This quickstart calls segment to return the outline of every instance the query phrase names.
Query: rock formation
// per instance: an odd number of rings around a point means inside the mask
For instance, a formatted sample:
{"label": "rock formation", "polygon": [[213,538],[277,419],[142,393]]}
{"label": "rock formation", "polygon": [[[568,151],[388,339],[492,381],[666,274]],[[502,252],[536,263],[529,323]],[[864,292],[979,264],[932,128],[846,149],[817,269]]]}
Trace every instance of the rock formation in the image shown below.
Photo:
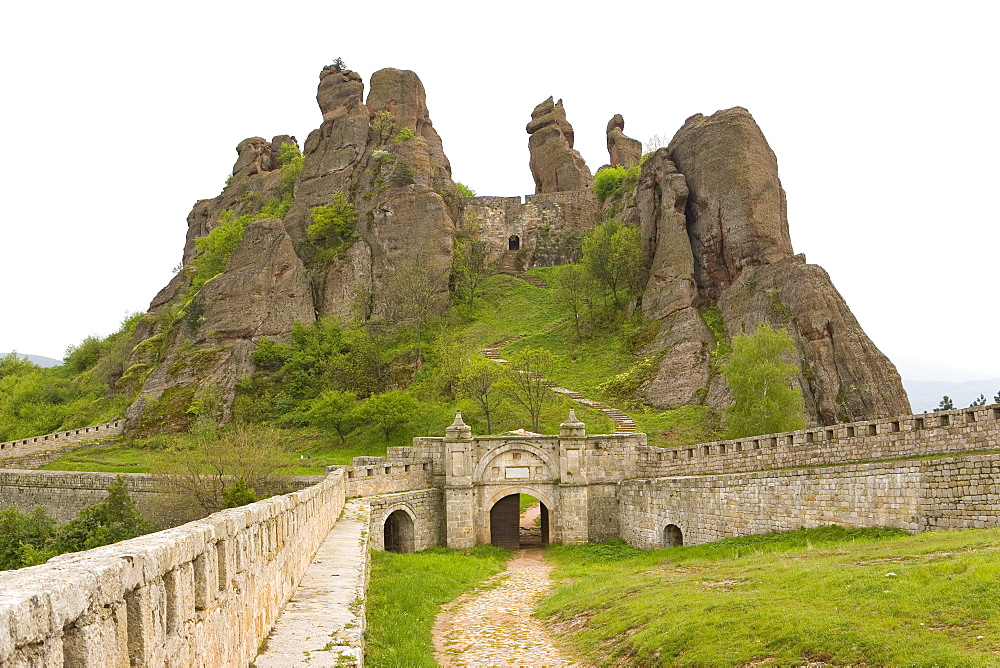
{"label": "rock formation", "polygon": [[643,147],[641,142],[624,135],[624,120],[621,114],[616,114],[609,122],[606,129],[607,143],[611,166],[619,166],[630,167],[640,163]]}
{"label": "rock formation", "polygon": [[567,120],[561,99],[553,104],[553,98],[550,97],[532,110],[531,120],[526,127],[529,136],[530,167],[536,186],[535,193],[549,193],[589,188],[594,180],[580,153],[574,149],[574,133],[572,127]]}
{"label": "rock formation", "polygon": [[[634,201],[648,254],[649,277],[641,305],[646,316],[661,320],[661,331],[651,349],[663,352],[660,364],[644,389],[644,397],[656,406],[671,407],[689,403],[706,403],[721,410],[731,401],[725,384],[712,365],[711,355],[719,337],[753,332],[764,320],[789,330],[796,344],[795,358],[810,425],[909,413],[909,404],[897,370],[867,337],[822,268],[806,264],[804,256],[794,254],[789,236],[784,193],[778,178],[777,161],[755,121],[745,109],[733,108],[705,117],[699,114],[688,119],[667,148],[656,151],[643,165]],[[713,331],[709,324],[719,315],[726,332]]]}
{"label": "rock formation", "polygon": [[[364,86],[358,73],[331,66],[323,69],[316,98],[324,121],[306,140],[299,175],[280,164],[281,144],[295,142],[293,137],[253,138],[241,141],[230,181],[218,197],[196,203],[189,217],[182,271],[154,298],[136,333],[129,371],[118,381],[123,391],[141,389],[139,398],[126,413],[127,428],[132,431],[182,427],[190,404],[210,386],[219,396],[223,421],[229,418],[237,380],[254,369],[249,355],[262,337],[286,343],[295,322],[309,323],[327,315],[380,317],[390,305],[394,281],[409,280],[401,269],[418,266],[421,277],[436,289],[439,307],[445,306],[458,198],[441,140],[430,121],[423,84],[412,71],[387,69],[374,73],[367,103],[363,102]],[[225,220],[249,215],[243,239],[229,257],[224,271],[198,290],[192,288],[198,240]],[[320,254],[306,232],[313,222],[312,209],[333,203],[340,193],[357,213],[356,242],[333,256]],[[284,212],[281,218],[263,218],[271,210]]]}

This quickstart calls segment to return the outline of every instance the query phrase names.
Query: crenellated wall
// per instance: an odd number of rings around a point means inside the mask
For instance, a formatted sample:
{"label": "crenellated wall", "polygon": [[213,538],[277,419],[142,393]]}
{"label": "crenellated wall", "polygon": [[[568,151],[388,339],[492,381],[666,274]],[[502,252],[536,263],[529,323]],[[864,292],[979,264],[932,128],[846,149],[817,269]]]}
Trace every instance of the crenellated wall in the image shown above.
{"label": "crenellated wall", "polygon": [[557,264],[579,260],[579,246],[582,234],[597,223],[600,206],[591,189],[527,195],[522,203],[521,197],[466,197],[461,199],[459,219],[464,229],[475,233],[475,237],[485,243],[491,260],[499,259],[509,248],[509,237],[518,236],[519,246],[520,269]]}
{"label": "crenellated wall", "polygon": [[0,666],[246,665],[252,658],[344,506],[346,485],[344,473],[334,472],[312,487],[212,515],[189,524],[101,548],[57,557],[42,566],[0,573]]}
{"label": "crenellated wall", "polygon": [[621,538],[641,549],[657,549],[671,545],[664,529],[670,524],[682,531],[684,544],[700,544],[728,537],[782,531],[834,523],[849,527],[889,526],[915,532],[946,529],[995,527],[1000,523],[1000,452],[925,460],[886,461],[835,466],[711,475],[628,480],[622,483],[619,495],[620,505]]}
{"label": "crenellated wall", "polygon": [[95,441],[101,439],[114,437],[122,433],[124,423],[120,419],[106,423],[10,441],[0,442],[0,459],[10,456],[21,456],[67,446]]}
{"label": "crenellated wall", "polygon": [[1000,447],[1000,405],[993,405],[851,423],[666,449],[650,447],[639,449],[638,477],[705,474],[821,465],[960,452]]}

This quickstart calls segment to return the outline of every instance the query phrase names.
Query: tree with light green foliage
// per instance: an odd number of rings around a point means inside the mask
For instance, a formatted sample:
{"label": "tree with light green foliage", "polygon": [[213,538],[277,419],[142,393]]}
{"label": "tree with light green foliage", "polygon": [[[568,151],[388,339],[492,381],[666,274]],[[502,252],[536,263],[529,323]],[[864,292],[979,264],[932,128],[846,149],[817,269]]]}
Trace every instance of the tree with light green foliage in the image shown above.
{"label": "tree with light green foliage", "polygon": [[52,545],[58,553],[84,550],[121,541],[143,535],[154,530],[154,526],[143,519],[134,502],[129,495],[127,486],[123,477],[119,475],[109,488],[107,498],[100,503],[88,506],[81,510],[75,519],[59,527]]}
{"label": "tree with light green foliage", "polygon": [[593,295],[596,291],[593,277],[584,268],[582,264],[571,264],[565,266],[557,276],[554,285],[557,298],[572,311],[575,330],[578,340],[582,339],[581,321],[585,310],[590,311],[593,307]]}
{"label": "tree with light green foliage", "polygon": [[346,437],[360,425],[356,412],[357,404],[357,396],[352,392],[337,390],[328,390],[321,393],[317,398],[312,401],[306,414],[311,424],[325,431],[337,433],[342,446],[346,443]]}
{"label": "tree with light green foliage", "polygon": [[798,372],[798,367],[785,361],[785,356],[794,351],[794,342],[786,329],[774,329],[765,321],[753,334],[735,336],[732,341],[732,351],[720,369],[733,395],[734,404],[725,410],[725,438],[736,438],[801,429],[805,427],[803,398],[800,389],[792,384]]}
{"label": "tree with light green foliage", "polygon": [[492,419],[503,398],[500,388],[504,373],[503,367],[496,363],[482,358],[474,358],[466,367],[460,375],[458,381],[458,388],[460,396],[472,399],[476,402],[482,412],[486,423],[487,433],[492,434]]}
{"label": "tree with light green foliage", "polygon": [[525,348],[510,355],[511,366],[507,370],[501,390],[510,400],[527,410],[531,419],[533,432],[539,433],[541,412],[544,407],[554,399],[554,393],[546,386],[546,377],[556,364],[557,359],[553,353],[548,350],[540,348]]}
{"label": "tree with light green foliage", "polygon": [[313,207],[310,210],[313,223],[306,230],[309,239],[317,248],[336,254],[346,249],[358,236],[355,227],[357,220],[357,214],[353,205],[346,198],[342,192],[337,192],[330,205]]}
{"label": "tree with light green foliage", "polygon": [[475,197],[477,192],[464,184],[460,182],[454,182],[459,195],[462,197]]}
{"label": "tree with light green foliage", "polygon": [[640,230],[635,227],[627,226],[613,219],[602,223],[585,234],[582,246],[583,255],[582,264],[591,276],[602,286],[611,293],[614,304],[618,306],[622,297],[627,300],[637,297],[642,291],[641,277],[645,259],[642,247]]}
{"label": "tree with light green foliage", "polygon": [[396,390],[370,396],[357,408],[357,416],[360,421],[376,428],[381,431],[387,443],[393,433],[407,425],[415,419],[418,409],[418,402],[412,395],[404,391]]}

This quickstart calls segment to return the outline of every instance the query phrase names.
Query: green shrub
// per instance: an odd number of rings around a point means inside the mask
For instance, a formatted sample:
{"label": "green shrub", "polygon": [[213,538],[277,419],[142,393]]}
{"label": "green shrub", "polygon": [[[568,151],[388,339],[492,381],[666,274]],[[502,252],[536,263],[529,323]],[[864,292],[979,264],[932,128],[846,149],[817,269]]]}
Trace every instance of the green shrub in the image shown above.
{"label": "green shrub", "polygon": [[464,184],[460,182],[454,182],[459,195],[463,197],[476,197],[476,191],[470,188]]}
{"label": "green shrub", "polygon": [[357,215],[354,206],[346,198],[342,192],[337,192],[331,205],[312,207],[310,211],[313,222],[306,230],[308,238],[317,248],[337,253],[347,248],[358,236],[355,227],[357,220]]}
{"label": "green shrub", "polygon": [[218,223],[206,236],[196,238],[195,243],[198,254],[192,261],[195,271],[189,296],[193,296],[209,281],[223,272],[232,253],[243,239],[246,227],[252,222],[250,214],[236,217],[232,210],[223,210]]}
{"label": "green shrub", "polygon": [[283,194],[290,195],[293,191],[294,185],[302,171],[304,163],[304,159],[298,146],[292,143],[284,143],[280,146],[279,153],[279,163],[281,166],[281,189]]}
{"label": "green shrub", "polygon": [[414,131],[409,128],[404,126],[395,134],[391,141],[393,143],[400,143],[406,141],[415,137]]}
{"label": "green shrub", "polygon": [[609,199],[618,199],[627,195],[634,189],[638,181],[641,170],[640,164],[628,168],[621,166],[601,168],[595,176],[592,188],[599,201],[603,203]]}

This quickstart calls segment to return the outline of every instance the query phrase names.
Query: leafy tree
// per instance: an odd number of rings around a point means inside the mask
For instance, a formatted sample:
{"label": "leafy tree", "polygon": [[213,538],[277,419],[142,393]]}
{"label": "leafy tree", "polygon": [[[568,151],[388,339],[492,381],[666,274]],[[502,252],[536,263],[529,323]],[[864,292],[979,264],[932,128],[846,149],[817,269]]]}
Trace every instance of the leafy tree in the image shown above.
{"label": "leafy tree", "polygon": [[336,57],[331,65],[335,72],[341,72],[346,71],[347,67],[344,61],[340,57]]}
{"label": "leafy tree", "polygon": [[453,258],[452,277],[457,292],[466,299],[471,313],[475,299],[482,287],[485,280],[495,272],[489,260],[487,246],[484,242],[471,236],[464,235],[456,238]]}
{"label": "leafy tree", "polygon": [[459,195],[463,197],[475,197],[477,192],[464,184],[460,182],[454,182]]}
{"label": "leafy tree", "polygon": [[397,390],[371,396],[363,402],[357,410],[357,414],[360,421],[375,427],[381,431],[387,443],[392,433],[408,425],[416,416],[418,404],[415,398],[407,392]]}
{"label": "leafy tree", "polygon": [[503,398],[503,394],[499,391],[501,381],[505,375],[503,367],[494,362],[480,358],[475,358],[458,378],[458,387],[460,395],[474,400],[482,411],[487,424],[487,433],[492,433],[492,417]]}
{"label": "leafy tree", "polygon": [[953,400],[946,395],[944,395],[939,405],[934,412],[946,410],[950,410],[954,409],[954,405]]}
{"label": "leafy tree", "polygon": [[798,371],[796,365],[785,362],[784,356],[794,350],[794,342],[785,328],[774,330],[766,321],[751,335],[737,335],[732,342],[732,351],[728,360],[722,365],[721,372],[726,379],[734,399],[734,404],[725,410],[726,438],[735,438],[800,429],[804,427],[804,404],[800,389],[791,385]]}
{"label": "leafy tree", "polygon": [[418,370],[422,363],[422,345],[425,331],[431,320],[441,313],[446,305],[447,293],[446,276],[436,267],[422,258],[417,257],[398,266],[393,274],[386,282],[381,291],[381,313],[389,326],[408,325],[412,327],[415,337],[415,365]]}
{"label": "leafy tree", "polygon": [[54,532],[55,523],[46,513],[45,508],[37,507],[29,513],[22,513],[15,508],[11,507],[0,510],[0,570],[16,569],[30,564],[25,558],[25,547],[29,546],[35,550],[42,550],[50,540]]}
{"label": "leafy tree", "polygon": [[58,553],[78,551],[109,544],[136,537],[153,531],[154,527],[143,519],[129,493],[123,476],[118,476],[109,488],[107,500],[86,507],[78,513],[77,517],[59,528],[52,544]]}
{"label": "leafy tree", "polygon": [[970,407],[985,406],[987,400],[984,394],[982,394],[970,404]]}
{"label": "leafy tree", "polygon": [[[287,196],[293,193],[295,183],[300,175],[304,165],[304,157],[296,143],[282,143],[279,149],[279,164],[281,167],[281,191]],[[284,217],[282,216],[265,216],[268,217]]]}
{"label": "leafy tree", "polygon": [[565,266],[555,279],[555,291],[557,298],[572,310],[575,329],[578,340],[582,338],[581,321],[584,309],[592,309],[593,305],[592,296],[596,290],[593,279],[581,264],[571,264]]}
{"label": "leafy tree", "polygon": [[77,345],[72,345],[67,348],[64,359],[66,366],[74,373],[80,373],[95,366],[99,361],[102,355],[103,351],[102,339],[93,335],[85,338]]}
{"label": "leafy tree", "polygon": [[640,294],[642,287],[642,273],[644,265],[644,255],[641,242],[641,233],[638,228],[623,225],[618,221],[612,219],[595,227],[584,236],[582,247],[583,253],[583,265],[589,274],[595,278],[600,285],[611,292],[615,305],[619,305],[619,294],[629,299]]}
{"label": "leafy tree", "polygon": [[325,431],[337,433],[342,446],[345,444],[347,436],[359,426],[358,418],[355,411],[357,404],[357,398],[355,393],[337,390],[327,390],[322,393],[312,402],[307,414],[310,423]]}
{"label": "leafy tree", "polygon": [[550,373],[556,362],[555,354],[545,349],[537,348],[526,348],[512,354],[510,358],[511,366],[507,370],[505,381],[502,386],[502,391],[508,398],[528,411],[532,422],[532,431],[538,433],[542,408],[553,399],[553,393],[548,389],[546,375]]}

